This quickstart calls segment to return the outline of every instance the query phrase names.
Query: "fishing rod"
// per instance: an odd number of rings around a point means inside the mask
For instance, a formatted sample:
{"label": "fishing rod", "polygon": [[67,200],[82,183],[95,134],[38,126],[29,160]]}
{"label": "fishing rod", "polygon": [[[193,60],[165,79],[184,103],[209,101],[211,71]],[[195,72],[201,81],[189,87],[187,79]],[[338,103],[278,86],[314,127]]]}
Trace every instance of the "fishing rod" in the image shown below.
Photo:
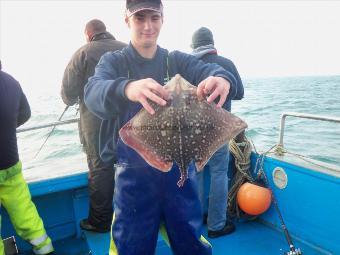
{"label": "fishing rod", "polygon": [[286,225],[284,221],[281,213],[279,209],[277,201],[275,197],[272,189],[270,188],[268,180],[266,175],[263,169],[264,157],[264,155],[261,155],[258,160],[260,159],[261,161],[260,168],[258,173],[258,177],[261,177],[262,176],[266,184],[267,188],[269,188],[271,191],[271,199],[274,205],[274,207],[279,217],[281,225],[281,227],[283,231],[289,246],[290,250],[291,251],[284,252],[284,255],[302,255],[302,252],[300,248],[296,248],[293,243],[292,239],[290,235]]}
{"label": "fishing rod", "polygon": [[[37,152],[33,158],[35,159],[42,149],[51,135],[54,131],[57,125],[54,125],[52,129],[49,133],[44,141]],[[68,109],[70,107],[67,105],[62,113],[59,117],[57,121],[61,121],[61,120]]]}

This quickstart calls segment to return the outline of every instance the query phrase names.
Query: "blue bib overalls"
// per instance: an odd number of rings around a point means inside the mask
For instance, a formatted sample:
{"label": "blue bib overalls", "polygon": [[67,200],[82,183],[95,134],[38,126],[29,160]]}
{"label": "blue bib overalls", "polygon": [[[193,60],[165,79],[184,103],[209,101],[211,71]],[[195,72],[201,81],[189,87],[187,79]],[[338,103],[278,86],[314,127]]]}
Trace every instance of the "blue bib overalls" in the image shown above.
{"label": "blue bib overalls", "polygon": [[[194,164],[190,165],[189,170],[189,177],[181,188],[176,185],[180,177],[180,173],[178,168],[175,164],[170,171],[165,173],[158,170],[148,165],[138,153],[123,143],[119,138],[116,149],[117,157],[114,198],[115,208],[115,213],[112,228],[112,240],[110,250],[110,255],[116,254],[123,255],[154,255],[155,251],[160,224],[164,224],[169,240],[172,251],[176,255],[211,255],[212,253],[210,244],[201,236],[202,218],[201,206],[198,194]],[[140,108],[140,105],[132,104],[125,117],[128,121]]]}

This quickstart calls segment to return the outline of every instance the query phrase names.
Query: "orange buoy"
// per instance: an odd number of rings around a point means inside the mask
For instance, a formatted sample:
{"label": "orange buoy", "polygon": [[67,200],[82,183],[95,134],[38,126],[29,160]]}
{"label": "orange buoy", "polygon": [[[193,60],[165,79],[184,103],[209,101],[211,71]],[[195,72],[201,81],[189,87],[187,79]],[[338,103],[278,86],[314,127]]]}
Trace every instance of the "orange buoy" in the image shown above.
{"label": "orange buoy", "polygon": [[266,211],[269,207],[271,203],[271,192],[268,188],[262,187],[258,185],[247,182],[246,181],[239,189],[237,195],[237,201],[240,208],[246,213],[250,215],[257,215],[261,214]]}

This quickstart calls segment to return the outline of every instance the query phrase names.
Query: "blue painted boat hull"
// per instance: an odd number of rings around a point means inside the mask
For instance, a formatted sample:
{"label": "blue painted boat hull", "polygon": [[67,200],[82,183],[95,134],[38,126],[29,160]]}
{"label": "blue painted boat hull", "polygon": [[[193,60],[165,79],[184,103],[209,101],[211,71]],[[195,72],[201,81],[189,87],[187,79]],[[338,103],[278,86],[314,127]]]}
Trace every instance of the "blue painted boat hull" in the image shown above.
{"label": "blue painted boat hull", "polygon": [[[264,168],[286,224],[293,239],[295,246],[301,248],[304,254],[310,255],[317,254],[340,254],[340,178],[337,172],[328,172],[324,169],[306,164],[301,164],[291,159],[274,157],[267,157],[264,162]],[[88,210],[87,172],[68,176],[30,183],[29,185],[33,199],[43,220],[48,233],[52,239],[58,255],[83,255],[87,254],[100,255],[108,254],[108,250],[110,238],[110,234],[96,234],[80,230],[78,226],[81,219],[87,217]],[[290,250],[281,229],[279,219],[272,206],[268,211],[254,221],[241,221],[236,223],[237,227],[236,233],[216,239],[207,239],[212,243],[214,255],[236,254],[240,255],[281,254]],[[278,167],[283,168],[289,178],[286,188],[280,189],[275,186],[272,179],[273,170]],[[2,210],[3,221],[2,228],[2,238],[16,235],[6,213]],[[163,240],[159,236],[156,255],[169,255],[173,253]],[[30,245],[16,236],[17,243],[21,254],[30,254]],[[257,159],[257,155],[252,154],[252,165],[253,169]],[[206,229],[202,229],[205,236],[206,236]]]}

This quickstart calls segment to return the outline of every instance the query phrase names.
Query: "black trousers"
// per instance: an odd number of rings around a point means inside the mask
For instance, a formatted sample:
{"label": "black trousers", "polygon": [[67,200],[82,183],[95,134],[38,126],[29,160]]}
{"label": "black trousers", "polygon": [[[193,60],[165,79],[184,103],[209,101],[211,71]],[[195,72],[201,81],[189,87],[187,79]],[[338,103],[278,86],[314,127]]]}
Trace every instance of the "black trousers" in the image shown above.
{"label": "black trousers", "polygon": [[114,181],[114,174],[115,176],[114,166],[106,164],[100,159],[99,155],[91,155],[87,154],[87,159],[89,170],[88,178],[89,198],[89,213],[88,220],[90,224],[96,227],[104,230],[108,230],[111,228],[113,212],[113,203]]}

